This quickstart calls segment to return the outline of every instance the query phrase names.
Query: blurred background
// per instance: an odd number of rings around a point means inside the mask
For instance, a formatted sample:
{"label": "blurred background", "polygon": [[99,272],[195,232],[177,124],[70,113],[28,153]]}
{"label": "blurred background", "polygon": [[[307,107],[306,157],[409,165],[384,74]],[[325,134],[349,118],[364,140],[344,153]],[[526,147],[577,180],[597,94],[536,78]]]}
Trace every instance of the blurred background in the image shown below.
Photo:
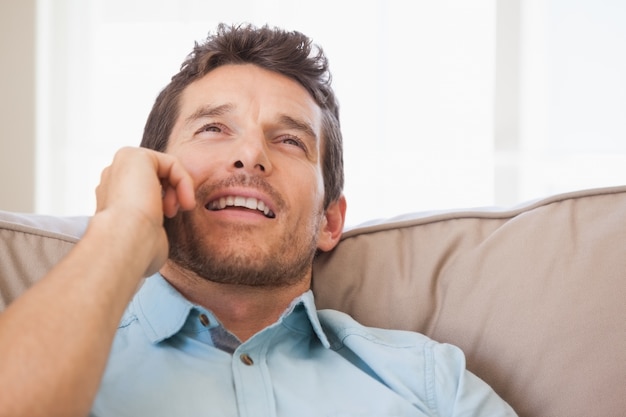
{"label": "blurred background", "polygon": [[58,215],[91,214],[95,207],[95,190],[101,172],[119,147],[139,144],[145,120],[157,93],[163,88],[197,40],[202,40],[219,22],[269,24],[303,32],[320,44],[328,55],[341,108],[347,181],[345,191],[349,204],[347,225],[409,212],[488,206],[509,206],[559,192],[626,183],[626,2],[619,0],[321,0],[302,2],[283,0],[0,0],[0,123],[0,209]]}

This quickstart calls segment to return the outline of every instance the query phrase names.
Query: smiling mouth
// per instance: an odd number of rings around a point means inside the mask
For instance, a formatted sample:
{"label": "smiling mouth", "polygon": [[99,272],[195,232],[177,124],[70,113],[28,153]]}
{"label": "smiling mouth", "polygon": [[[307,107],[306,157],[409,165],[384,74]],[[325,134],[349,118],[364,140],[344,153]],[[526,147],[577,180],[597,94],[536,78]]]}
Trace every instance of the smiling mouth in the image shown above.
{"label": "smiling mouth", "polygon": [[252,197],[234,196],[226,196],[210,202],[206,205],[207,210],[218,211],[231,207],[242,208],[259,211],[261,213],[266,217],[272,219],[276,217],[274,212],[262,201]]}

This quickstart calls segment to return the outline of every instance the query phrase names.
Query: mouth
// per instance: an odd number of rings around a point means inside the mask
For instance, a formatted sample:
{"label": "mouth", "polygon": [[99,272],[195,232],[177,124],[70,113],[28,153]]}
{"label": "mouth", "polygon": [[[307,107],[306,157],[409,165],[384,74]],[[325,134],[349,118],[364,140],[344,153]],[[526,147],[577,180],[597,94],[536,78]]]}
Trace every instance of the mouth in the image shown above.
{"label": "mouth", "polygon": [[218,211],[230,208],[241,208],[251,210],[255,210],[263,214],[266,218],[273,219],[276,217],[275,213],[261,200],[251,197],[233,195],[218,198],[207,203],[205,207],[211,211]]}

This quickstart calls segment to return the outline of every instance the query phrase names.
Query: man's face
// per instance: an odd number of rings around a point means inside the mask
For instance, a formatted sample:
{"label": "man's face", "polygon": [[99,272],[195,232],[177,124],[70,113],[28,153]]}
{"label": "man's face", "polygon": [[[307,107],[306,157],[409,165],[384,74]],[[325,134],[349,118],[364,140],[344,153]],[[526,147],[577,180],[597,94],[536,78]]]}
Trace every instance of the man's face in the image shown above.
{"label": "man's face", "polygon": [[327,233],[323,232],[327,225],[323,202],[324,193],[321,157],[321,110],[307,91],[294,80],[250,64],[221,66],[188,86],[181,95],[179,116],[169,139],[167,153],[176,155],[194,178],[198,205],[193,211],[181,214],[166,223],[170,244],[170,260],[202,277],[213,281],[237,284],[279,286],[293,283],[309,276],[313,257],[317,248],[328,250]]}

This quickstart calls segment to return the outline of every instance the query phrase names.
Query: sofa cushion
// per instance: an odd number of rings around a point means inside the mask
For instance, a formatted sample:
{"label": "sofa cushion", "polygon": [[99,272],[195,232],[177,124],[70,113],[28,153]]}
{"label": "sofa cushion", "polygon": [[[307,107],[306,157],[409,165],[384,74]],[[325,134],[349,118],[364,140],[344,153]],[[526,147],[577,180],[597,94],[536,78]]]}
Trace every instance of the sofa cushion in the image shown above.
{"label": "sofa cushion", "polygon": [[523,416],[558,416],[623,415],[626,409],[626,214],[626,187],[584,191],[556,196],[507,211],[474,211],[448,212],[430,216],[413,215],[346,232],[335,252],[321,255],[315,265],[313,286],[319,307],[344,310],[366,325],[412,330],[424,333],[436,340],[456,344],[467,354],[468,368],[492,385]]}
{"label": "sofa cushion", "polygon": [[69,251],[82,234],[87,224],[87,217],[70,217],[66,218],[50,216],[4,212],[0,212],[0,312],[15,298],[40,278]]}

